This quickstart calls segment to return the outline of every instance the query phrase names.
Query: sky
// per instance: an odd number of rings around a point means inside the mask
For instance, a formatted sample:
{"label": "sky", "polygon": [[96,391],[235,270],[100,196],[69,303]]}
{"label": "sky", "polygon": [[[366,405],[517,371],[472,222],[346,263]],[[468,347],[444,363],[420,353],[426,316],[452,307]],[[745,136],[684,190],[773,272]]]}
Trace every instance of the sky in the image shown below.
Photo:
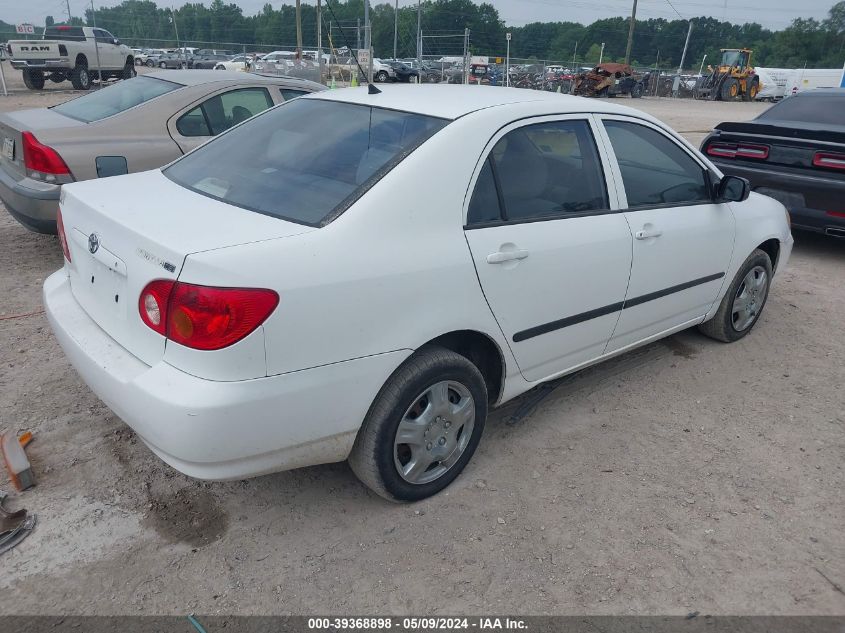
{"label": "sky", "polygon": [[[674,19],[707,16],[738,23],[757,22],[770,29],[783,29],[796,17],[824,19],[834,0],[730,0],[639,0],[637,17]],[[535,21],[573,21],[588,24],[596,19],[630,14],[632,0],[598,0],[594,3],[587,0],[486,0],[496,6],[507,25],[519,26]],[[25,22],[42,25],[46,16],[51,14],[58,21],[66,15],[66,0],[0,0],[0,20],[15,24]],[[239,5],[248,16],[257,13],[268,0],[226,0]],[[91,0],[69,0],[72,14],[81,16]],[[188,0],[155,0],[159,6],[180,6]],[[95,6],[111,6],[119,4],[121,0],[95,0]],[[399,0],[400,6],[416,6],[415,0]],[[277,0],[270,0],[275,8],[284,3]],[[371,0],[372,5],[386,0]],[[303,0],[313,5],[314,0]],[[293,4],[293,0],[288,0],[286,4]]]}

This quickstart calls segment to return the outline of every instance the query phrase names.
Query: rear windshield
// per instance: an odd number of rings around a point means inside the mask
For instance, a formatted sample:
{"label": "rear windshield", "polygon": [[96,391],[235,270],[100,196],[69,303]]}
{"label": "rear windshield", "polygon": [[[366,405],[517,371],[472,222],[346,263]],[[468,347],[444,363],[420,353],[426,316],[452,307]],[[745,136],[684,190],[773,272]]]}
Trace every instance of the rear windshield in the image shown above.
{"label": "rear windshield", "polygon": [[142,76],[138,76],[128,80],[121,81],[102,89],[53,107],[55,111],[69,117],[86,123],[100,120],[119,113],[181,87],[181,85],[155,78]]}
{"label": "rear windshield", "polygon": [[786,98],[759,116],[757,120],[768,121],[791,121],[805,123],[815,123],[819,124],[845,126],[845,90],[842,95],[815,95],[809,94]]}
{"label": "rear windshield", "polygon": [[44,34],[44,39],[62,40],[69,41],[84,41],[86,38],[82,27],[74,26],[65,26],[62,25],[46,27]]}
{"label": "rear windshield", "polygon": [[366,106],[314,99],[296,99],[266,112],[197,149],[163,171],[172,181],[204,195],[256,212],[311,226],[323,226],[332,220],[413,150],[448,122],[442,119]]}

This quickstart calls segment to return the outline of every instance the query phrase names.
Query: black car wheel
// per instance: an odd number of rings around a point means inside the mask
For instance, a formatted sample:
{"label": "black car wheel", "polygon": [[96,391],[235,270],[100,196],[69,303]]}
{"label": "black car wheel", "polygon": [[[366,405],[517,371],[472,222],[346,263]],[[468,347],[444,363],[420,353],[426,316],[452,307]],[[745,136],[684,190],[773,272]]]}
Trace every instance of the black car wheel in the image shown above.
{"label": "black car wheel", "polygon": [[70,78],[74,89],[79,90],[89,90],[91,85],[91,77],[89,73],[87,65],[79,64],[71,71]]}
{"label": "black car wheel", "polygon": [[23,79],[27,88],[31,90],[39,90],[43,89],[45,81],[44,75],[42,71],[29,69],[25,69],[23,72]]}

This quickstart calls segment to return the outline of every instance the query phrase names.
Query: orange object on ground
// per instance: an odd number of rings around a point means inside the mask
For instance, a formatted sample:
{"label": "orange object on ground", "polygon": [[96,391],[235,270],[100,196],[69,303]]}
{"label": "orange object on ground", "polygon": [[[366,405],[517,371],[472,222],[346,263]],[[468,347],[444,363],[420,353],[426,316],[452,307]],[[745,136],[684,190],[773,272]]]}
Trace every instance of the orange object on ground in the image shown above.
{"label": "orange object on ground", "polygon": [[20,439],[13,433],[6,433],[0,434],[0,446],[6,467],[13,484],[18,491],[23,491],[35,485],[35,478],[23,447],[32,440],[32,433],[25,433]]}

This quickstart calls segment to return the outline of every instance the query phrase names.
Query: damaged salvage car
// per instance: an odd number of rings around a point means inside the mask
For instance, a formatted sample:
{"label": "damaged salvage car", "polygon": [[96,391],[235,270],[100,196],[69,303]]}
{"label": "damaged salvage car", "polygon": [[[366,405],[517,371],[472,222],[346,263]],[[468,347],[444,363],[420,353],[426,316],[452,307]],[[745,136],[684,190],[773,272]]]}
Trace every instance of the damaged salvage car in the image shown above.
{"label": "damaged salvage car", "polygon": [[597,97],[608,97],[620,95],[629,95],[633,98],[641,98],[645,92],[646,86],[645,77],[635,73],[632,67],[626,64],[614,63],[604,63],[599,65],[591,71],[577,75],[575,79],[574,94],[578,96]]}
{"label": "damaged salvage car", "polygon": [[[87,385],[163,460],[183,473],[202,479],[236,479],[347,459],[358,478],[390,501],[415,501],[438,493],[459,475],[478,447],[489,411],[538,385],[695,325],[713,339],[731,343],[747,335],[759,320],[775,273],[786,266],[793,242],[783,205],[749,190],[747,180],[722,174],[709,160],[659,121],[635,109],[548,92],[426,84],[412,90],[397,86],[316,92],[267,110],[161,169],[62,186],[58,225],[65,265],[43,283],[45,312],[61,346]],[[407,196],[408,184],[423,172],[439,184],[424,196]]]}

